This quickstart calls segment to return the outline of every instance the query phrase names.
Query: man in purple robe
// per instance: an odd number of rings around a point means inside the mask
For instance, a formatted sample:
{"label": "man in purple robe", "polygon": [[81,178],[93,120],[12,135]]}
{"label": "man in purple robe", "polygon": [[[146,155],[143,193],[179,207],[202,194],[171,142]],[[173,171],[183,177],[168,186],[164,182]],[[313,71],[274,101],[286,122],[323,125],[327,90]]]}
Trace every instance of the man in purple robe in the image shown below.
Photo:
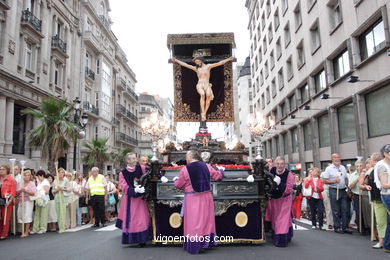
{"label": "man in purple robe", "polygon": [[144,246],[146,242],[150,240],[150,217],[148,207],[146,201],[142,200],[141,196],[145,191],[144,187],[141,187],[137,182],[145,172],[145,166],[137,164],[137,159],[135,153],[130,153],[126,156],[127,160],[127,166],[120,172],[119,177],[120,186],[122,190],[123,194],[121,201],[116,227],[122,229],[122,244],[139,244],[140,247]]}
{"label": "man in purple robe", "polygon": [[292,220],[292,193],[294,180],[294,176],[286,167],[285,159],[281,157],[277,157],[275,160],[276,167],[271,167],[270,173],[274,176],[274,180],[277,185],[276,189],[272,192],[270,200],[268,202],[265,219],[267,223],[271,226],[272,237],[274,245],[280,247],[287,247],[293,235]]}
{"label": "man in purple robe", "polygon": [[215,240],[216,233],[215,220],[214,205],[211,186],[211,179],[216,180],[221,179],[223,175],[221,171],[217,171],[209,165],[201,161],[201,157],[197,151],[188,151],[186,155],[187,166],[180,171],[179,176],[174,178],[175,186],[177,188],[185,191],[185,196],[182,207],[182,217],[184,213],[184,231],[185,241],[183,245],[184,250],[191,254],[198,254],[201,250],[217,244]]}

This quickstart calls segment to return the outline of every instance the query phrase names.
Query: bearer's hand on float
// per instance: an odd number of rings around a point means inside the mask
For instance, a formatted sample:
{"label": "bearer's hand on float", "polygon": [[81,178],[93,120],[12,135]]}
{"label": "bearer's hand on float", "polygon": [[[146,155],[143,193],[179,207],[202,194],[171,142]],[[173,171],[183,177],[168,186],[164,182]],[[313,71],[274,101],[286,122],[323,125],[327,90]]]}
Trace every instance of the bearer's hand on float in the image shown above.
{"label": "bearer's hand on float", "polygon": [[281,178],[279,176],[275,176],[273,180],[276,184],[277,182],[277,185],[279,185],[281,181]]}
{"label": "bearer's hand on float", "polygon": [[160,180],[161,180],[162,183],[167,183],[168,182],[168,178],[164,176],[162,176]]}
{"label": "bearer's hand on float", "polygon": [[253,175],[249,175],[246,180],[248,181],[246,182],[254,182],[254,178]]}
{"label": "bearer's hand on float", "polygon": [[140,193],[141,194],[145,192],[145,188],[140,185],[136,185],[134,190],[136,194],[137,193]]}
{"label": "bearer's hand on float", "polygon": [[220,171],[224,172],[225,171],[225,167],[221,166],[216,166],[216,168]]}
{"label": "bearer's hand on float", "polygon": [[178,179],[180,178],[177,176],[176,175],[173,179],[173,183],[174,182]]}

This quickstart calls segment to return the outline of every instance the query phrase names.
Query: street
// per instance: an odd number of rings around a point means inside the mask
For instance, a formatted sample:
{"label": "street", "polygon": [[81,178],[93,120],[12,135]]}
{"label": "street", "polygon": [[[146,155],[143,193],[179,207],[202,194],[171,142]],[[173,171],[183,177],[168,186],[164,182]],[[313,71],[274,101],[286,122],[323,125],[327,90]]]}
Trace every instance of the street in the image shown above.
{"label": "street", "polygon": [[121,234],[119,230],[114,228],[112,222],[105,228],[94,229],[83,225],[84,229],[74,232],[67,232],[63,234],[49,233],[42,235],[33,235],[25,239],[9,237],[6,241],[0,241],[1,260],[22,259],[38,259],[42,260],[51,259],[155,259],[161,260],[166,259],[266,259],[287,259],[291,260],[298,259],[366,259],[372,260],[379,259],[390,259],[390,255],[378,250],[371,249],[369,238],[358,235],[355,231],[354,235],[342,234],[336,234],[331,231],[323,231],[311,230],[309,225],[298,222],[291,245],[286,248],[276,248],[269,242],[259,245],[225,245],[210,249],[199,255],[189,255],[179,246],[160,246],[148,245],[144,248],[139,248],[134,246],[124,247],[120,245]]}

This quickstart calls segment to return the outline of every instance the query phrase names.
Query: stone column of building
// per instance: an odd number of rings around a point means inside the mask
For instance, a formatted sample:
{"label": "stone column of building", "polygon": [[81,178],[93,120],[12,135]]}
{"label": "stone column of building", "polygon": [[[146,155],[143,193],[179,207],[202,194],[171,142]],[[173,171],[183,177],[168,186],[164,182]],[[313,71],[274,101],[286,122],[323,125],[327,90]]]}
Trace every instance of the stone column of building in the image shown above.
{"label": "stone column of building", "polygon": [[299,149],[298,147],[299,159],[299,163],[303,164],[302,165],[302,171],[307,171],[305,161],[305,154],[304,139],[304,135],[303,128],[301,124],[299,124],[298,127],[298,140],[300,140],[298,143]]}
{"label": "stone column of building", "polygon": [[5,140],[5,136],[6,118],[6,112],[5,114],[6,108],[6,97],[4,96],[0,96],[0,111],[4,111],[0,113],[0,153],[1,155],[4,154]]}
{"label": "stone column of building", "polygon": [[362,157],[367,158],[369,156],[367,146],[368,146],[367,139],[368,141],[368,136],[367,125],[367,115],[366,113],[364,96],[363,96],[356,94],[354,95],[353,96],[353,102],[355,117],[356,134],[357,140],[357,151],[359,156],[364,156]]}
{"label": "stone column of building", "polygon": [[319,142],[319,138],[318,123],[317,118],[313,117],[311,120],[312,134],[312,141],[313,149],[312,147],[313,157],[313,162],[314,166],[321,168],[321,163],[319,157],[319,149],[320,145]]}
{"label": "stone column of building", "polygon": [[7,157],[12,155],[13,135],[14,114],[14,100],[10,98],[7,98],[6,107],[6,120],[7,124],[5,126],[5,149],[4,153]]}
{"label": "stone column of building", "polygon": [[[31,148],[31,159],[34,161],[38,163],[42,163],[41,155],[41,151],[36,149]],[[32,129],[36,128],[36,127],[40,126],[41,123],[40,122],[36,117],[32,118]],[[42,165],[43,168],[44,167],[46,165]]]}
{"label": "stone column of building", "polygon": [[338,122],[337,113],[335,109],[334,108],[330,108],[328,113],[329,117],[329,125],[330,137],[331,153],[339,153],[339,143],[338,126]]}

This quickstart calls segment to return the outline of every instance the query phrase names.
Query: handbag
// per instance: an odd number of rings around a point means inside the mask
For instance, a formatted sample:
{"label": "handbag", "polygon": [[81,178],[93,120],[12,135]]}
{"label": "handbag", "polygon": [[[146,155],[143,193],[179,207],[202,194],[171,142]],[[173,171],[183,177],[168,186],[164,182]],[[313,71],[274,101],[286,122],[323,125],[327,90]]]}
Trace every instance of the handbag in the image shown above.
{"label": "handbag", "polygon": [[305,188],[305,185],[302,185],[302,195],[305,197],[311,197],[312,195],[312,188],[310,184],[309,184],[308,188]]}
{"label": "handbag", "polygon": [[109,206],[110,205],[115,205],[116,204],[116,200],[114,194],[109,194],[108,199]]}

